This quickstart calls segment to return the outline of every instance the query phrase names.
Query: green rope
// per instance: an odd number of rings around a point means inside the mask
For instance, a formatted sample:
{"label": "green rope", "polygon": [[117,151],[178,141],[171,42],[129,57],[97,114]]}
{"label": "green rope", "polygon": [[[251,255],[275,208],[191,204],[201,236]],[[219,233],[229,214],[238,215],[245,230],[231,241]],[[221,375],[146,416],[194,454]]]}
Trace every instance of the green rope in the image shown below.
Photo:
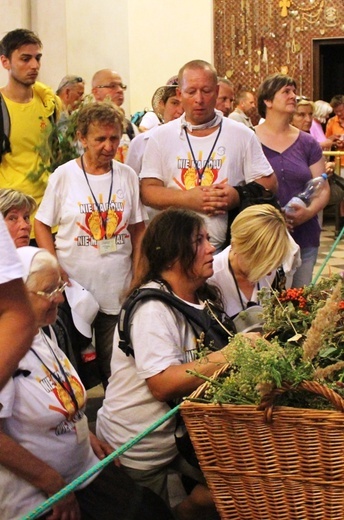
{"label": "green rope", "polygon": [[343,226],[339,233],[330,250],[319,269],[312,281],[310,285],[314,285],[317,281],[321,274],[327,263],[342,237],[344,232],[344,228]]}
{"label": "green rope", "polygon": [[33,520],[46,511],[65,496],[73,491],[88,479],[108,464],[117,457],[132,447],[150,433],[177,413],[179,409],[180,405],[178,405],[172,409],[146,429],[135,437],[124,444],[115,451],[89,469],[55,494],[39,505],[36,509],[24,516],[21,520]]}

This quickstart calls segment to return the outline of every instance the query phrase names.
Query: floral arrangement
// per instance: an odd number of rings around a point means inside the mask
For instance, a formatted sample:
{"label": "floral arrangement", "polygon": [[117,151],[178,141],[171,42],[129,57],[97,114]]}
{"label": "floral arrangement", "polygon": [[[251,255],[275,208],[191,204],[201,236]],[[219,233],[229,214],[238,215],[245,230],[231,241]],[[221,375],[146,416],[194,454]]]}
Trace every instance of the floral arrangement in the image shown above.
{"label": "floral arrangement", "polygon": [[284,393],[278,398],[278,404],[307,408],[329,408],[330,404],[321,397],[305,392],[294,391],[298,384],[304,381],[316,381],[336,391],[344,397],[344,286],[341,276],[335,275],[326,279],[322,279],[315,285],[306,286],[300,289],[290,289],[279,292],[272,292],[266,289],[261,290],[259,296],[263,311],[264,326],[263,336],[257,339],[243,334],[236,334],[224,351],[229,364],[228,372],[214,380],[205,378],[209,383],[208,388],[202,399],[203,402],[259,405],[263,399],[286,382],[293,389]]}

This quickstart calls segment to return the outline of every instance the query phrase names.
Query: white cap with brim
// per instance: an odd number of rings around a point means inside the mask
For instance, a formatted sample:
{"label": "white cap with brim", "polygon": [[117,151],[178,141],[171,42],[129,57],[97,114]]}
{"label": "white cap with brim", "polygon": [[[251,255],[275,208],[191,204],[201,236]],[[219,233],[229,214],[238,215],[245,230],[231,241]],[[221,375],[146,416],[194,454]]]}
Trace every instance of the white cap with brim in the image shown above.
{"label": "white cap with brim", "polygon": [[23,279],[24,283],[26,282],[30,272],[32,262],[36,254],[41,253],[47,251],[43,249],[31,246],[26,246],[18,248],[17,247],[17,252],[23,266]]}
{"label": "white cap with brim", "polygon": [[91,326],[99,310],[99,305],[91,293],[74,280],[70,278],[71,286],[66,286],[65,292],[67,300],[70,306],[73,320],[75,326],[80,333],[86,337],[92,338],[92,330]]}

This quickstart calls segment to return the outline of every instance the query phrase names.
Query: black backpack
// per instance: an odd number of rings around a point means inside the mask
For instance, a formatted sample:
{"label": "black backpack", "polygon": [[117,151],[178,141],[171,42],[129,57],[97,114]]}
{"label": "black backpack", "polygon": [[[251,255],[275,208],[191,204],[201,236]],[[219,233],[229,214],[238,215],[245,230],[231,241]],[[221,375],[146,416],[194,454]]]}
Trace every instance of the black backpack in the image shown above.
{"label": "black backpack", "polygon": [[[198,339],[203,332],[202,344],[208,349],[213,351],[219,350],[228,344],[229,337],[236,333],[235,325],[231,319],[225,312],[208,300],[206,300],[204,309],[197,309],[179,299],[169,292],[155,288],[139,288],[132,293],[124,303],[121,309],[118,322],[119,342],[118,346],[127,356],[132,355],[134,358],[134,351],[131,345],[129,330],[129,322],[131,313],[138,302],[143,300],[154,299],[158,299],[168,304],[182,313],[194,330],[195,334]],[[197,457],[188,433],[185,428],[182,418],[179,411],[176,418],[175,440],[178,451],[192,466],[199,468]],[[172,401],[167,403],[172,408],[177,404]]]}
{"label": "black backpack", "polygon": [[9,139],[10,131],[10,118],[8,110],[5,102],[0,92],[0,164],[2,159],[2,155],[11,152],[11,148]]}
{"label": "black backpack", "polygon": [[129,331],[129,322],[132,310],[139,301],[151,299],[158,299],[168,304],[182,313],[194,330],[195,334],[198,339],[203,332],[203,343],[206,348],[213,351],[221,349],[228,344],[228,337],[236,333],[235,325],[231,319],[225,312],[208,300],[206,300],[204,309],[197,309],[179,299],[169,292],[156,288],[141,288],[134,291],[127,299],[124,303],[120,311],[118,322],[119,342],[119,347],[127,356],[132,355],[134,358],[134,352],[131,343]]}

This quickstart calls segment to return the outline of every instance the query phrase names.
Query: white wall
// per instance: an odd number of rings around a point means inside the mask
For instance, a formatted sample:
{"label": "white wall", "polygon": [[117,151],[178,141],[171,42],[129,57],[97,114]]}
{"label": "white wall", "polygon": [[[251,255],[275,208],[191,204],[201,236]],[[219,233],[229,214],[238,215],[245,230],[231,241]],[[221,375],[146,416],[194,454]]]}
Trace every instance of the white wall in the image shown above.
{"label": "white wall", "polygon": [[[29,0],[0,0],[0,40],[8,31],[22,27],[28,27],[30,24],[30,11]],[[3,85],[7,79],[7,73],[0,64],[0,85]]]}
{"label": "white wall", "polygon": [[[6,32],[19,27],[31,28],[38,34],[44,45],[40,80],[56,89],[61,78],[66,74],[78,74],[86,79],[86,91],[90,92],[90,80],[96,70],[109,67],[119,72],[129,87],[126,96],[125,111],[131,113],[150,105],[150,100],[155,89],[176,73],[183,64],[192,59],[201,58],[213,63],[213,0],[4,0],[0,0],[0,39]],[[0,84],[6,83],[7,73],[0,69]]]}
{"label": "white wall", "polygon": [[150,104],[150,100],[157,87],[164,84],[172,76],[177,74],[182,65],[191,60],[199,58],[213,63],[213,0],[128,0],[129,10],[129,45],[130,75],[129,82],[131,86],[131,111],[139,110]]}

